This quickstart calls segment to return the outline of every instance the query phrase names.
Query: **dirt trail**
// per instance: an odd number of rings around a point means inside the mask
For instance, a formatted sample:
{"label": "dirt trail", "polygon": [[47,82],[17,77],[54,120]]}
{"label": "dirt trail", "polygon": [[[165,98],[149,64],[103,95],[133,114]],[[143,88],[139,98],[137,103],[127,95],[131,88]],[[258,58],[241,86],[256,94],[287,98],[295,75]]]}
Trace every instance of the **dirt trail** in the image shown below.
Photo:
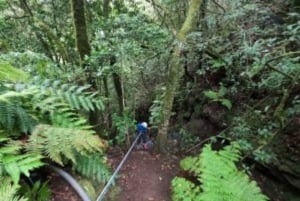
{"label": "dirt trail", "polygon": [[171,197],[170,184],[177,171],[178,165],[178,160],[171,157],[164,156],[160,155],[151,154],[145,151],[133,151],[121,170],[118,178],[117,185],[122,189],[116,201],[170,201]]}
{"label": "dirt trail", "polygon": [[77,194],[71,186],[63,179],[58,175],[55,173],[53,173],[49,175],[49,186],[51,190],[52,196],[50,200],[51,201],[81,201],[80,197]]}
{"label": "dirt trail", "polygon": [[[118,174],[118,177],[116,185],[121,192],[113,196],[113,200],[108,194],[107,197],[108,200],[121,201],[171,201],[171,189],[170,191],[171,182],[178,170],[178,166],[179,160],[171,156],[165,156],[157,154],[150,154],[149,152],[140,150],[134,150],[130,155]],[[49,175],[49,184],[52,191],[52,196],[51,201],[81,201],[81,200],[72,188],[59,176],[53,173],[54,174]],[[116,168],[119,163],[122,159],[123,155],[118,155],[120,156],[111,158],[108,160],[112,167]]]}

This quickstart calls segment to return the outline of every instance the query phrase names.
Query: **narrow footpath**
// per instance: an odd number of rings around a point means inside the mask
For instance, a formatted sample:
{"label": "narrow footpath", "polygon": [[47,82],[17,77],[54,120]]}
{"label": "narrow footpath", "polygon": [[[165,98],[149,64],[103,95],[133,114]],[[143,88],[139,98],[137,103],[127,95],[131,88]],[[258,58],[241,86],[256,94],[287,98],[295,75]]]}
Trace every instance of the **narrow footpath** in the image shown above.
{"label": "narrow footpath", "polygon": [[117,186],[122,190],[115,201],[171,201],[171,181],[177,172],[178,166],[179,161],[175,157],[158,155],[149,153],[145,151],[137,150],[132,152],[122,169],[121,169],[117,183]]}

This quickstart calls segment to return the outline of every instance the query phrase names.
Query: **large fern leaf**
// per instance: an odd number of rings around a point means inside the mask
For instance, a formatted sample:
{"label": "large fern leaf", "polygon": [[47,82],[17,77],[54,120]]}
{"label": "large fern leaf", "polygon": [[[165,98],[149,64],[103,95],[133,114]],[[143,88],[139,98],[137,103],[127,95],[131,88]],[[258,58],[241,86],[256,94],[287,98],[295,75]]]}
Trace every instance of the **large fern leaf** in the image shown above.
{"label": "large fern leaf", "polygon": [[72,161],[76,163],[75,153],[86,154],[96,152],[102,152],[106,145],[97,135],[93,135],[93,131],[89,130],[80,130],[72,128],[64,128],[56,127],[48,125],[39,125],[35,127],[35,128],[31,136],[30,135],[28,146],[27,144],[27,149],[33,152],[43,153],[50,157],[54,161],[62,165],[63,165],[63,156]]}
{"label": "large fern leaf", "polygon": [[51,123],[56,126],[58,126],[64,128],[72,128],[80,130],[84,130],[94,133],[92,130],[92,126],[89,125],[87,120],[76,113],[66,108],[66,110],[65,111],[59,110],[55,112],[52,113],[50,117],[51,119]]}
{"label": "large fern leaf", "polygon": [[[190,171],[199,176],[199,180],[201,183],[200,190],[189,182],[184,184],[180,178],[176,178],[172,183],[174,191],[173,197],[175,201],[195,200],[204,201],[266,201],[268,199],[261,191],[254,181],[251,181],[246,173],[237,169],[235,163],[239,160],[240,156],[239,149],[235,144],[225,147],[225,149],[220,151],[213,151],[210,145],[206,145],[203,149],[199,157],[189,157],[180,162],[183,169]],[[185,192],[194,192],[189,195],[193,197],[185,198],[177,194],[183,190],[178,187],[178,182],[185,186]]]}
{"label": "large fern leaf", "polygon": [[76,164],[74,168],[77,171],[82,175],[97,182],[102,183],[106,182],[109,178],[110,177],[110,173],[107,167],[106,163],[104,159],[105,157],[96,153],[97,154],[83,155],[77,155],[76,158]]}
{"label": "large fern leaf", "polygon": [[104,108],[104,104],[102,98],[98,96],[98,92],[91,92],[90,85],[78,86],[76,85],[64,84],[57,80],[56,81],[50,80],[45,80],[43,81],[39,79],[35,81],[37,85],[32,85],[39,88],[40,92],[39,96],[43,95],[45,96],[42,100],[49,97],[54,98],[54,102],[47,100],[49,104],[64,103],[68,105],[73,109],[80,109],[88,111],[103,110]]}
{"label": "large fern leaf", "polygon": [[27,112],[27,107],[25,110],[26,103],[30,102],[29,99],[37,92],[34,89],[26,90],[20,92],[14,91],[8,88],[5,88],[0,95],[0,128],[7,131],[8,133],[12,133],[12,131],[17,131],[14,133],[18,133],[22,132],[25,133],[30,132],[35,125],[37,121],[35,117],[31,112],[30,108]]}
{"label": "large fern leaf", "polygon": [[191,182],[190,182],[183,178],[175,177],[177,178],[173,179],[172,184],[173,189],[175,192],[172,197],[174,201],[194,201],[195,199],[198,195],[201,189]]}
{"label": "large fern leaf", "polygon": [[14,184],[15,185],[12,185],[10,179],[4,177],[0,177],[1,184],[0,187],[0,201],[26,201],[28,200],[23,197],[20,197],[16,195],[18,190],[18,186]]}
{"label": "large fern leaf", "polygon": [[20,141],[12,141],[8,139],[1,137],[0,136],[0,141],[3,145],[0,149],[0,176],[3,175],[9,175],[12,179],[15,184],[18,184],[20,177],[21,173],[29,177],[29,171],[33,169],[37,168],[43,165],[42,161],[41,163],[42,156],[38,154],[26,153],[21,153],[21,149],[24,147]]}
{"label": "large fern leaf", "polygon": [[3,129],[9,131],[7,132],[11,132],[14,130],[26,133],[31,131],[34,126],[36,123],[36,119],[30,114],[26,112],[23,108],[16,104],[13,104],[8,102],[4,102],[0,101],[0,127]]}

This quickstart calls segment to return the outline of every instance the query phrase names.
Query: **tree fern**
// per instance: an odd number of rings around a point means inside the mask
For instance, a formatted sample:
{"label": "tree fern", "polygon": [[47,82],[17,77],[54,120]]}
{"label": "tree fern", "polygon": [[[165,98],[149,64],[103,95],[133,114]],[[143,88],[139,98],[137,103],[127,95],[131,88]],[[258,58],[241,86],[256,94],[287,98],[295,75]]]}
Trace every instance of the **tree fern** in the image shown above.
{"label": "tree fern", "polygon": [[54,161],[62,165],[63,165],[63,156],[75,163],[76,163],[75,153],[84,154],[95,152],[102,152],[105,147],[105,143],[96,135],[92,135],[94,131],[88,130],[81,130],[70,128],[64,128],[56,127],[48,125],[37,125],[29,139],[29,142],[27,146],[27,149],[33,152],[44,153]]}
{"label": "tree fern", "polygon": [[93,133],[92,128],[93,127],[89,125],[86,119],[82,117],[70,110],[68,112],[67,107],[65,111],[58,110],[57,112],[53,112],[50,116],[51,122],[53,125],[58,126],[64,128],[75,128],[81,130],[89,131],[89,132]]}
{"label": "tree fern", "polygon": [[[80,110],[93,111],[97,109],[100,110],[104,109],[103,103],[101,99],[97,97],[97,93],[88,92],[89,85],[81,87],[79,86],[63,85],[61,86],[59,81],[53,81],[45,80],[41,86],[31,84],[25,85],[21,90],[16,91],[12,88],[6,88],[0,95],[0,126],[11,133],[13,129],[20,132],[30,132],[36,124],[36,119],[38,118],[48,123],[53,123],[56,125],[66,127],[74,127],[74,125],[80,126],[82,129],[85,125],[86,129],[91,128],[87,126],[86,120],[80,116],[76,110]],[[44,114],[51,114],[48,117]]]}
{"label": "tree fern", "polygon": [[[199,176],[199,181],[202,183],[199,188],[187,181],[185,181],[180,178],[176,178],[172,181],[173,191],[174,189],[173,198],[175,201],[186,200],[213,201],[263,201],[268,200],[266,196],[262,194],[254,181],[250,181],[248,175],[244,172],[238,170],[235,164],[239,159],[240,155],[238,147],[235,144],[225,147],[224,150],[218,151],[213,151],[209,145],[205,146],[199,157],[189,157],[180,162],[183,169],[190,171]],[[184,192],[187,196],[185,197],[181,196]],[[182,192],[182,186],[183,186],[186,191]],[[189,196],[186,192],[192,192]]]}
{"label": "tree fern", "polygon": [[110,174],[109,170],[107,168],[106,163],[103,156],[98,154],[92,154],[88,155],[77,155],[76,158],[76,162],[77,162],[74,168],[78,172],[82,175],[97,182],[102,183],[106,182],[109,178]]}
{"label": "tree fern", "polygon": [[0,95],[0,128],[7,131],[8,133],[12,133],[12,131],[16,131],[14,133],[22,132],[25,133],[30,132],[35,125],[37,121],[35,117],[31,112],[31,107],[29,110],[24,107],[29,102],[31,97],[36,93],[36,89],[31,89],[18,92],[8,88],[5,88]]}
{"label": "tree fern", "polygon": [[37,78],[36,82],[38,83],[37,85],[33,84],[33,86],[35,86],[39,87],[40,91],[40,96],[43,95],[47,97],[54,97],[55,102],[54,103],[58,103],[58,102],[67,104],[73,109],[78,109],[76,110],[82,109],[87,111],[102,110],[104,109],[104,104],[101,97],[97,96],[99,94],[96,92],[91,92],[90,90],[90,86],[88,85],[81,86],[66,84],[64,84],[57,80],[56,81],[48,80],[42,81]]}
{"label": "tree fern", "polygon": [[18,105],[7,102],[0,101],[0,124],[1,128],[11,132],[15,130],[26,133],[31,131],[33,127],[36,123],[36,119],[31,115],[24,110],[23,108]]}
{"label": "tree fern", "polygon": [[20,141],[13,141],[3,137],[0,137],[0,141],[3,145],[0,149],[0,176],[3,175],[9,175],[12,179],[15,184],[18,184],[20,177],[21,173],[29,177],[29,171],[33,169],[37,168],[43,165],[42,161],[41,163],[42,156],[38,154],[25,153],[21,153],[21,149],[24,147]]}
{"label": "tree fern", "polygon": [[174,191],[172,200],[177,201],[194,201],[201,189],[191,182],[187,181],[186,179],[180,178],[175,178],[172,182],[172,187]]}
{"label": "tree fern", "polygon": [[0,187],[0,201],[26,201],[28,200],[22,197],[17,196],[16,194],[18,190],[18,186],[14,184],[15,185],[12,185],[10,179],[2,177],[0,177],[1,184]]}

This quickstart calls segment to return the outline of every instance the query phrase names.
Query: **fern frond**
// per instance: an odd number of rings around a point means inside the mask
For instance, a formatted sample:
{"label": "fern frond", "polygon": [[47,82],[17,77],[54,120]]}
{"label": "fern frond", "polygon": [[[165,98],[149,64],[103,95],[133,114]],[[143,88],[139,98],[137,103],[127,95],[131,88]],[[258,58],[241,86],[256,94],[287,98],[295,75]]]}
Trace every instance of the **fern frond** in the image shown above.
{"label": "fern frond", "polygon": [[104,157],[104,156],[97,154],[93,154],[89,155],[76,155],[76,162],[77,162],[74,168],[78,172],[82,175],[90,179],[92,179],[100,183],[104,183],[109,179],[110,175],[110,173],[105,162]]}
{"label": "fern frond", "polygon": [[93,129],[92,131],[92,126],[89,125],[87,120],[84,118],[80,116],[69,108],[67,106],[66,108],[62,108],[57,110],[50,115],[50,118],[53,125],[65,128],[76,128],[79,130],[84,130],[94,133]]}
{"label": "fern frond", "polygon": [[7,102],[11,102],[12,99],[28,97],[33,95],[37,93],[38,92],[34,86],[33,88],[27,89],[20,92],[15,91],[11,90],[6,91],[1,94],[0,96],[0,100],[4,102],[6,101]]}
{"label": "fern frond", "polygon": [[198,187],[194,184],[182,178],[176,177],[172,181],[172,185],[173,189],[176,189],[176,193],[173,194],[173,199],[171,200],[180,201],[178,200],[187,201],[192,201],[196,200],[193,198],[196,198],[200,191],[199,187]]}
{"label": "fern frond", "polygon": [[[175,179],[172,183],[174,191],[173,196],[175,201],[185,200],[192,199],[190,200],[209,201],[250,201],[254,200],[259,201],[266,201],[268,199],[261,191],[254,181],[250,181],[249,177],[245,172],[238,170],[235,164],[240,158],[240,154],[238,146],[234,143],[232,145],[226,147],[220,151],[213,151],[210,145],[206,145],[203,149],[199,157],[189,157],[180,162],[183,169],[188,170],[198,175],[199,175],[199,181],[201,181],[200,190],[196,188],[191,183],[185,183],[181,180]],[[179,187],[178,182],[184,186],[185,191],[189,191],[192,192],[188,199],[182,197],[177,193],[183,193]]]}
{"label": "fern frond", "polygon": [[89,179],[83,178],[77,178],[77,179],[79,183],[89,196],[92,200],[96,200],[98,195],[99,185],[99,184],[95,186],[94,185],[93,181]]}
{"label": "fern frond", "polygon": [[[40,88],[41,93],[45,95],[47,97],[55,97],[56,100],[59,100],[60,103],[64,103],[68,105],[73,109],[77,109],[78,110],[80,109],[88,111],[103,110],[104,110],[104,104],[102,98],[98,96],[97,97],[98,93],[89,91],[90,87],[90,85],[80,86],[67,84],[63,84],[59,81],[46,80],[38,84],[37,86],[41,87]],[[57,101],[56,101],[52,103],[57,103]]]}
{"label": "fern frond", "polygon": [[[76,87],[72,88],[72,86],[70,89],[66,91],[60,90],[56,90],[56,94],[63,98],[63,100],[67,102],[73,109],[83,109],[87,111],[94,111],[95,109],[102,110],[104,109],[104,105],[101,99],[97,99],[96,97],[97,93],[88,92],[84,92],[80,90],[81,89]],[[79,91],[80,93],[77,92]]]}
{"label": "fern frond", "polygon": [[85,154],[95,152],[102,152],[106,145],[97,135],[93,135],[93,131],[89,130],[81,130],[70,128],[64,128],[56,127],[48,125],[37,125],[29,139],[29,142],[27,146],[27,149],[33,152],[43,153],[50,157],[54,161],[62,165],[64,164],[62,158],[63,156],[75,163],[76,163],[75,152],[77,152],[81,154]]}
{"label": "fern frond", "polygon": [[16,185],[12,185],[10,179],[2,177],[0,177],[1,184],[0,187],[0,201],[27,201],[27,199],[23,197],[16,196],[18,190],[18,186]]}
{"label": "fern frond", "polygon": [[36,123],[36,121],[34,117],[26,112],[23,108],[18,105],[7,102],[0,101],[0,127],[10,132],[14,131],[12,130],[17,130],[25,133],[30,132]]}
{"label": "fern frond", "polygon": [[6,62],[0,60],[0,80],[3,81],[26,81],[28,79],[29,75],[25,73],[25,72],[13,67],[13,66]]}
{"label": "fern frond", "polygon": [[19,183],[20,175],[23,174],[28,177],[29,177],[29,171],[33,169],[37,168],[43,165],[42,161],[41,163],[42,156],[38,154],[26,153],[21,153],[21,151],[20,151],[23,147],[22,143],[18,141],[13,141],[3,140],[3,142],[7,141],[0,149],[0,175],[4,175],[8,174],[12,179],[15,184]]}
{"label": "fern frond", "polygon": [[14,90],[5,89],[7,90],[1,93],[3,94],[0,94],[0,127],[4,129],[10,133],[14,130],[14,131],[26,133],[31,131],[33,127],[34,127],[36,123],[36,119],[31,113],[24,109],[25,104],[29,98],[33,96],[36,92],[36,90],[34,89],[25,90],[21,92],[13,91]]}

